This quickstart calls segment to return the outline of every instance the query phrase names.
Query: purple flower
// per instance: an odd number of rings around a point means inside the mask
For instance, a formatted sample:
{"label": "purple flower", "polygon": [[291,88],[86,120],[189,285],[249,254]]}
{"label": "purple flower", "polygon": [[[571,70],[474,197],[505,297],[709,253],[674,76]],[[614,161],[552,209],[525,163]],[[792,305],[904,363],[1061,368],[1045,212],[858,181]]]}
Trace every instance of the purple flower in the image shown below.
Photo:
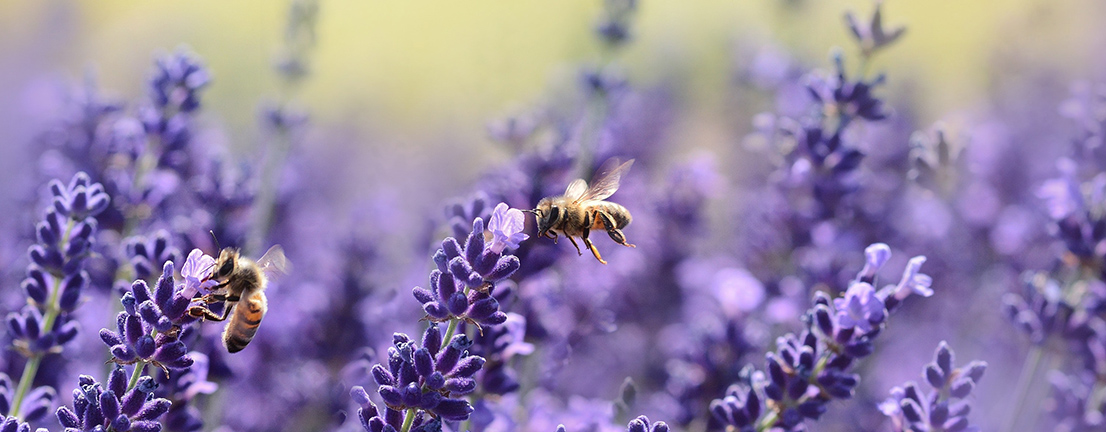
{"label": "purple flower", "polygon": [[843,124],[847,124],[851,119],[856,117],[871,121],[879,121],[887,118],[889,114],[884,108],[883,101],[875,97],[873,93],[874,88],[883,84],[885,78],[881,75],[869,81],[861,80],[853,81],[849,79],[845,70],[843,56],[839,53],[833,57],[836,71],[835,75],[817,74],[808,76],[807,88],[810,93],[817,101],[841,116]]}
{"label": "purple flower", "polygon": [[882,2],[875,2],[875,9],[869,22],[867,23],[861,23],[851,12],[847,12],[845,16],[846,23],[852,34],[865,56],[870,56],[883,48],[892,44],[900,38],[905,32],[905,27],[901,26],[890,29],[885,29],[883,25],[881,12]]}
{"label": "purple flower", "polygon": [[192,366],[185,370],[175,370],[167,375],[158,374],[155,378],[158,383],[158,387],[154,394],[171,401],[172,405],[167,413],[163,422],[169,431],[176,431],[190,432],[200,430],[203,426],[202,414],[192,401],[198,394],[212,394],[220,387],[215,383],[208,381],[209,358],[200,352],[191,352],[187,355],[193,359]]}
{"label": "purple flower", "polygon": [[100,183],[92,183],[88,175],[82,172],[74,175],[68,186],[55,179],[48,186],[53,200],[43,220],[35,226],[37,241],[27,252],[31,262],[21,285],[28,302],[21,311],[10,313],[7,317],[8,329],[16,349],[28,357],[40,357],[48,353],[60,351],[60,346],[74,339],[78,332],[77,322],[71,320],[71,314],[81,303],[82,293],[92,280],[84,268],[86,259],[91,253],[99,222],[94,217],[106,209],[110,200]]}
{"label": "purple flower", "polygon": [[176,54],[159,56],[155,63],[155,72],[149,83],[150,96],[155,106],[163,110],[178,110],[182,112],[191,112],[199,107],[198,92],[210,82],[211,78],[205,67],[195,57],[184,50],[179,50]]}
{"label": "purple flower", "polygon": [[837,312],[836,317],[836,324],[842,328],[853,328],[862,333],[868,333],[876,326],[882,323],[885,317],[885,307],[883,301],[877,296],[874,288],[868,283],[861,282],[850,285],[844,298],[832,299]]}
{"label": "purple flower", "polygon": [[531,354],[534,349],[534,345],[524,341],[526,326],[526,320],[523,316],[513,313],[508,313],[505,323],[485,328],[476,337],[471,352],[487,360],[478,377],[479,386],[484,392],[501,395],[514,392],[519,388],[517,373],[511,365],[511,358],[516,355],[525,356]]}
{"label": "purple flower", "polygon": [[127,239],[124,243],[126,254],[135,272],[135,279],[147,279],[153,275],[154,269],[163,266],[165,262],[178,260],[180,251],[171,245],[170,234],[164,230],[160,230],[150,239],[143,236],[135,236]]}
{"label": "purple flower", "polygon": [[529,238],[527,234],[523,233],[525,219],[523,213],[517,209],[511,209],[504,203],[500,203],[495,207],[488,223],[488,230],[492,232],[493,238],[492,243],[486,248],[496,253],[500,254],[507,248],[513,249],[518,247],[521,242]]}
{"label": "purple flower", "polygon": [[627,432],[669,432],[669,427],[665,422],[661,421],[653,423],[645,416],[639,416],[628,423],[627,428]]}
{"label": "purple flower", "polygon": [[883,243],[878,243],[868,246],[865,250],[865,265],[858,275],[858,280],[863,282],[872,283],[877,271],[890,259],[891,253],[889,246]]}
{"label": "purple flower", "polygon": [[928,297],[933,295],[932,284],[932,278],[925,274],[919,273],[921,266],[927,259],[923,256],[917,256],[910,259],[905,269],[901,280],[894,290],[894,297],[900,300],[912,294],[920,295],[923,297]]}
{"label": "purple flower", "polygon": [[[477,218],[473,223],[473,227],[466,240],[464,247],[453,237],[447,237],[432,258],[438,268],[431,271],[429,288],[415,287],[411,293],[422,304],[429,320],[437,322],[461,320],[481,325],[495,325],[506,321],[506,316],[501,310],[495,283],[512,275],[520,266],[520,260],[512,255],[505,255],[485,246],[483,219]],[[512,232],[508,237],[518,235]]]}
{"label": "purple flower", "polygon": [[170,409],[171,401],[161,398],[154,398],[152,394],[157,385],[151,377],[141,377],[134,386],[129,388],[126,373],[120,366],[111,372],[107,385],[97,382],[91,376],[81,375],[78,380],[78,388],[73,391],[73,408],[61,407],[56,412],[57,417],[62,426],[68,431],[92,432],[109,430],[143,432],[157,432],[162,430],[162,426],[157,420]]}
{"label": "purple flower", "polygon": [[953,368],[954,353],[943,340],[936,351],[934,361],[926,365],[923,375],[933,392],[926,393],[918,383],[910,382],[901,387],[896,387],[891,390],[891,397],[880,404],[879,409],[885,415],[891,418],[893,430],[897,432],[919,432],[937,430],[962,431],[978,431],[979,427],[970,427],[967,416],[971,410],[970,404],[966,399],[982,377],[987,366],[987,362],[973,361],[961,368]]}
{"label": "purple flower", "polygon": [[164,369],[167,374],[169,369],[184,369],[193,365],[193,360],[187,353],[187,348],[180,338],[183,328],[197,320],[187,313],[192,297],[185,297],[175,285],[173,278],[174,266],[172,262],[167,262],[152,294],[143,280],[135,281],[129,292],[125,293],[121,301],[125,310],[119,313],[117,319],[117,330],[101,329],[100,334],[101,340],[110,347],[113,362],[120,364],[148,363]]}
{"label": "purple flower", "polygon": [[181,269],[181,276],[184,280],[183,288],[180,295],[185,298],[190,298],[198,292],[208,290],[219,283],[214,280],[209,280],[215,262],[214,258],[205,254],[200,249],[193,249],[189,254],[184,264]]}
{"label": "purple flower", "polygon": [[[892,285],[878,293],[867,282],[853,282],[843,298],[831,299],[820,291],[815,293],[812,306],[803,319],[805,329],[799,334],[790,333],[776,340],[776,351],[765,354],[766,366],[763,372],[743,371],[741,380],[732,387],[727,398],[711,402],[711,412],[719,422],[739,431],[761,430],[766,427],[777,427],[787,430],[799,430],[806,419],[818,419],[828,410],[830,401],[852,398],[861,377],[851,371],[856,360],[870,355],[874,351],[873,339],[879,335],[889,313],[895,309],[885,303],[888,297],[899,289]],[[918,268],[924,260],[915,258],[908,266],[907,272],[911,279],[918,275]],[[883,249],[878,245],[867,250]]]}
{"label": "purple flower", "polygon": [[396,333],[393,337],[393,347],[389,347],[387,366],[378,364],[370,370],[379,387],[378,392],[386,407],[382,416],[371,402],[365,389],[359,386],[353,388],[351,395],[362,407],[359,413],[363,427],[369,432],[377,432],[391,429],[400,430],[402,416],[427,412],[440,419],[455,421],[466,420],[474,409],[467,400],[459,397],[473,392],[477,388],[474,376],[485,365],[485,358],[468,354],[468,348],[473,344],[465,335],[457,335],[443,345],[442,337],[436,324],[431,324],[424,334],[421,346],[404,334]]}

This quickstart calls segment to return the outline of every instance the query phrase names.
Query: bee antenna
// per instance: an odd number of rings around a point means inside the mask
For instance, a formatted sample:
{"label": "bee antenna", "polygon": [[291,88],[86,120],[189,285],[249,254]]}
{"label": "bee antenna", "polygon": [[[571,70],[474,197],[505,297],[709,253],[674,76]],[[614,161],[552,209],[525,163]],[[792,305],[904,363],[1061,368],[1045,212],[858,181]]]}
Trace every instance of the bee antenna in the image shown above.
{"label": "bee antenna", "polygon": [[215,242],[216,246],[216,250],[217,252],[221,250],[218,239],[217,238],[213,231],[214,230],[209,230],[209,232]]}
{"label": "bee antenna", "polygon": [[531,213],[537,215],[537,209],[520,209],[522,212],[526,212]]}

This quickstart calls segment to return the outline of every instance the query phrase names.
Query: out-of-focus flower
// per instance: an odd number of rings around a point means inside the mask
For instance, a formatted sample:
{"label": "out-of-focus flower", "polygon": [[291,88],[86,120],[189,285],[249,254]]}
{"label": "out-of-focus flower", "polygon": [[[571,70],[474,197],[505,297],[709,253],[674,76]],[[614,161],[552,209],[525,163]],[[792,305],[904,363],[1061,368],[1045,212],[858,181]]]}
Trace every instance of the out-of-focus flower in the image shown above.
{"label": "out-of-focus flower", "polygon": [[[832,299],[820,292],[815,293],[812,307],[803,318],[805,329],[799,334],[790,333],[777,339],[775,352],[766,353],[766,372],[745,371],[742,379],[731,388],[725,398],[711,402],[711,411],[715,419],[728,427],[741,431],[761,430],[765,428],[778,427],[784,430],[799,430],[806,419],[819,419],[828,409],[829,401],[852,398],[861,376],[850,371],[857,360],[870,355],[874,350],[873,339],[879,335],[889,315],[901,302],[900,293],[908,295],[915,291],[891,285],[877,291],[867,282],[854,281],[843,298]],[[924,260],[917,256],[907,270],[912,279],[918,275],[918,267]],[[868,250],[878,251],[883,248],[875,245]]]}
{"label": "out-of-focus flower", "polygon": [[125,240],[124,247],[126,253],[135,272],[135,278],[145,280],[152,276],[155,269],[163,266],[165,262],[179,260],[180,251],[171,245],[170,234],[164,230],[158,230],[151,239],[140,235]]}
{"label": "out-of-focus flower", "polygon": [[509,363],[514,356],[526,356],[531,354],[535,348],[533,344],[525,342],[526,320],[523,316],[515,313],[507,313],[507,319],[501,324],[484,328],[481,333],[475,337],[472,353],[486,359],[486,363],[478,377],[479,387],[483,392],[501,395],[516,391],[520,385],[516,372]]}
{"label": "out-of-focus flower", "polygon": [[596,32],[600,39],[608,45],[613,47],[617,47],[627,42],[630,37],[629,23],[637,6],[637,0],[604,0],[604,13],[600,22],[596,27]]}
{"label": "out-of-focus flower", "polygon": [[896,387],[891,390],[891,397],[880,404],[879,409],[891,419],[893,428],[896,432],[919,432],[936,430],[959,431],[979,431],[978,427],[969,426],[968,415],[971,410],[970,404],[967,398],[983,376],[988,363],[980,361],[973,361],[960,368],[953,368],[954,354],[946,342],[942,341],[935,352],[934,361],[926,365],[923,375],[933,392],[924,392],[917,383],[910,382],[901,387]]}
{"label": "out-of-focus flower", "polygon": [[885,79],[882,74],[869,81],[862,79],[855,81],[849,79],[845,70],[843,57],[838,53],[834,58],[836,73],[832,75],[824,74],[812,74],[808,76],[807,81],[808,90],[815,100],[822,104],[827,112],[833,113],[841,117],[843,123],[847,124],[852,118],[859,118],[870,121],[876,121],[886,119],[889,114],[884,107],[884,102],[873,95],[873,90],[884,83]]}
{"label": "out-of-focus flower", "polygon": [[154,395],[170,400],[172,404],[163,422],[169,431],[193,432],[203,428],[203,419],[202,414],[195,404],[191,403],[197,395],[214,393],[220,387],[215,383],[208,381],[209,358],[200,352],[191,352],[187,355],[193,359],[193,363],[187,370],[173,370],[167,375],[157,374],[155,378],[158,383],[158,387]]}
{"label": "out-of-focus flower", "polygon": [[845,17],[846,23],[861,49],[863,54],[867,57],[892,44],[900,38],[905,32],[906,28],[902,26],[889,29],[884,28],[882,20],[882,1],[877,1],[871,18],[868,23],[861,23],[852,12],[846,12]]}

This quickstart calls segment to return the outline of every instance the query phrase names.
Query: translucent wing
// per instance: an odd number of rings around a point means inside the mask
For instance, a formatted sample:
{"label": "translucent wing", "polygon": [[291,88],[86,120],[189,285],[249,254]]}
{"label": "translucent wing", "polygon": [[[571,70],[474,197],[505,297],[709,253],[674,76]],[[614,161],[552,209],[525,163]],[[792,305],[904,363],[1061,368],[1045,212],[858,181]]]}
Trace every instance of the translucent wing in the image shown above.
{"label": "translucent wing", "polygon": [[584,195],[587,190],[587,184],[585,180],[581,179],[576,179],[569,184],[564,195],[566,199],[574,201],[578,201]]}
{"label": "translucent wing", "polygon": [[592,184],[582,196],[574,201],[579,202],[590,200],[602,200],[607,198],[613,194],[619,187],[621,176],[627,172],[635,161],[633,159],[620,164],[620,160],[616,158],[612,158],[604,162]]}
{"label": "translucent wing", "polygon": [[285,256],[281,245],[274,245],[259,259],[256,261],[257,265],[265,274],[270,280],[276,279],[289,273],[292,266]]}

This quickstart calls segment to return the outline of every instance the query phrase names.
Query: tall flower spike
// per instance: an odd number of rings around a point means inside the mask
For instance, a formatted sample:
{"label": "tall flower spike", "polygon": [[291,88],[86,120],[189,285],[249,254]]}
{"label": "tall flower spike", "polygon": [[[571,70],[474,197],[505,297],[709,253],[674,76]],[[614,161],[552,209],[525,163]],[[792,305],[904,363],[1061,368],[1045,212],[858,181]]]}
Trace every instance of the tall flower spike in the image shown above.
{"label": "tall flower spike", "polygon": [[[873,341],[881,332],[889,315],[903,300],[895,296],[904,292],[908,295],[916,291],[891,285],[877,292],[868,282],[860,282],[868,272],[862,271],[841,298],[832,299],[824,293],[816,292],[812,301],[814,305],[803,317],[805,328],[800,334],[789,333],[777,339],[775,351],[767,354],[765,372],[744,372],[745,379],[733,386],[726,397],[710,403],[713,417],[732,429],[744,432],[776,427],[786,430],[798,430],[806,419],[819,419],[828,409],[832,400],[852,398],[861,377],[851,371],[856,360],[870,355],[874,349]],[[906,271],[908,280],[916,280],[922,260],[915,257]],[[880,251],[876,258],[885,259],[884,248],[878,245],[869,246],[868,251]],[[937,364],[946,365],[952,363],[939,353]],[[973,366],[969,375],[976,376],[982,372]],[[956,386],[962,390],[963,383]]]}
{"label": "tall flower spike", "polygon": [[[63,346],[77,337],[79,326],[72,313],[81,303],[83,290],[90,284],[91,278],[84,268],[84,261],[91,253],[98,223],[95,218],[108,207],[110,200],[101,183],[94,183],[86,173],[78,172],[67,185],[57,180],[51,181],[48,187],[53,199],[43,220],[36,225],[37,242],[28,251],[31,263],[27,269],[27,278],[20,284],[27,297],[27,306],[7,316],[8,329],[16,350],[29,359],[13,399],[4,401],[12,416],[27,421],[36,421],[46,414],[56,398],[56,391],[47,385],[28,391],[35,379],[44,355],[60,352]],[[16,424],[9,421],[5,427],[16,428]]]}

